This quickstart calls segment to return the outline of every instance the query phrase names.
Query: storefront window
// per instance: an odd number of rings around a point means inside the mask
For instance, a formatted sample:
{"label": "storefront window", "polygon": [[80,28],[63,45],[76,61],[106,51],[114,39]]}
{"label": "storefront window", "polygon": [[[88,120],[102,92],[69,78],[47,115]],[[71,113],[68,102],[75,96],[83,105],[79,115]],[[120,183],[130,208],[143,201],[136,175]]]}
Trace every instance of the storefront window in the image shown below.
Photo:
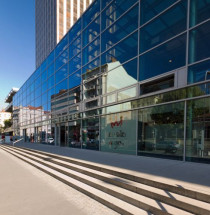
{"label": "storefront window", "polygon": [[184,133],[184,103],[177,103],[175,104],[163,105],[145,109],[139,110],[138,123],[138,155],[142,155],[167,158],[177,159],[182,160],[183,158]]}
{"label": "storefront window", "polygon": [[69,122],[68,129],[69,127],[68,134],[68,143],[69,147],[77,148],[81,148],[81,122],[82,121],[79,120],[75,121]]}
{"label": "storefront window", "polygon": [[99,150],[99,119],[98,117],[96,118],[92,118],[83,120],[82,123],[82,148],[87,149],[95,150]]}
{"label": "storefront window", "polygon": [[206,99],[201,99],[193,101],[189,101],[187,104],[187,130],[186,149],[186,160],[189,161],[203,162],[210,163],[210,98],[204,98]]}
{"label": "storefront window", "polygon": [[114,114],[103,116],[101,118],[101,151],[113,152],[129,154],[136,154],[136,111],[130,111],[126,112]]}

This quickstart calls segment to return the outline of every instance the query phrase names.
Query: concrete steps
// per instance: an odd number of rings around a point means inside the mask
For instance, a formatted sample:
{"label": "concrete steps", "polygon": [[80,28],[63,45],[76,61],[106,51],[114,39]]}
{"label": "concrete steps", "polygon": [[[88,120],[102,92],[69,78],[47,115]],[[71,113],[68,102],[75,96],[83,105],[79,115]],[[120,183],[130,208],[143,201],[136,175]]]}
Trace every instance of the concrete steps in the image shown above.
{"label": "concrete steps", "polygon": [[[165,184],[156,185],[156,182],[145,179],[142,181],[145,183],[140,183],[138,177],[115,171],[111,169],[106,169],[96,165],[82,162],[78,160],[52,154],[24,148],[20,148],[2,145],[1,148],[51,175],[61,181],[93,198],[121,214],[148,214],[147,211],[151,214],[197,214],[210,214],[210,197],[206,194],[180,188],[175,187]],[[188,197],[193,194],[196,198]],[[178,192],[172,192],[171,190],[174,190]],[[167,189],[169,186],[170,190]],[[204,199],[208,201],[203,201]]]}

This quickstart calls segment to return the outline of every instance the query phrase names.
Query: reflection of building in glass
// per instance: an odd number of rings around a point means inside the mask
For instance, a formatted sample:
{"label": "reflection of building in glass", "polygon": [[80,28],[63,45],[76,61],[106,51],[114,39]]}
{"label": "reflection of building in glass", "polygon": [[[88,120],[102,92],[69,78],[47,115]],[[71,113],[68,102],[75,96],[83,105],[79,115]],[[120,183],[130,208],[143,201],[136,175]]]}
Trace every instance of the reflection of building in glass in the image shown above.
{"label": "reflection of building in glass", "polygon": [[[158,1],[154,4],[149,1],[138,0],[122,1],[109,1],[95,0],[61,40],[56,47],[29,78],[15,95],[13,110],[15,128],[19,136],[26,137],[34,134],[33,141],[78,148],[156,157],[203,162],[210,162],[209,133],[209,115],[210,111],[209,84],[210,57],[208,45],[209,44],[210,26],[209,15],[210,3],[204,0],[198,1],[177,1],[173,3]],[[40,109],[28,111],[29,107],[35,107]]]}
{"label": "reflection of building in glass", "polygon": [[74,0],[36,0],[36,30],[36,67],[40,66],[42,62],[50,53],[54,49],[57,44],[63,37],[66,33],[83,13],[86,9],[92,2],[92,0],[80,0],[82,1]]}

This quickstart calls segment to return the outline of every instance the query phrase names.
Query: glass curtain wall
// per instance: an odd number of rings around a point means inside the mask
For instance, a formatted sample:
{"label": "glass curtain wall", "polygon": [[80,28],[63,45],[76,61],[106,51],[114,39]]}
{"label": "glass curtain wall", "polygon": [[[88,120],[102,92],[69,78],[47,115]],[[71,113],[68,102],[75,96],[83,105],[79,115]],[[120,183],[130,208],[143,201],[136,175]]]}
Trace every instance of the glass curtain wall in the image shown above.
{"label": "glass curtain wall", "polygon": [[[110,0],[95,0],[83,15],[73,26],[41,65],[28,79],[14,96],[14,109],[13,120],[16,137],[25,136],[27,141],[69,146],[71,147],[141,155],[182,159],[184,152],[184,103],[161,105],[166,102],[195,97],[204,96],[210,92],[208,83],[176,91],[171,91],[163,95],[150,96],[161,90],[173,90],[180,85],[180,79],[183,83],[181,87],[198,82],[210,80],[210,46],[209,42],[210,26],[210,0]],[[203,161],[208,158],[208,123],[207,110],[209,105],[205,98],[205,102],[187,101],[187,123],[186,160],[196,160]],[[123,139],[124,132],[132,126],[132,138],[126,132],[126,138]],[[152,105],[160,105],[156,107],[148,107]],[[119,114],[114,112],[127,111]],[[112,127],[113,123],[120,126]],[[149,106],[143,110],[143,106]],[[137,107],[136,111],[131,110]],[[203,145],[199,149],[198,145]]]}

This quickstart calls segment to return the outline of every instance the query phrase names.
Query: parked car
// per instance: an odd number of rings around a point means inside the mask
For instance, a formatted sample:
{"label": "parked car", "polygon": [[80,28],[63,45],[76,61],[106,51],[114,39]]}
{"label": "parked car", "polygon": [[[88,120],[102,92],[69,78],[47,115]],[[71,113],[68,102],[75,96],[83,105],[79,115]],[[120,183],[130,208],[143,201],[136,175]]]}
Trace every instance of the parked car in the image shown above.
{"label": "parked car", "polygon": [[161,141],[157,143],[156,144],[156,150],[165,150],[165,152],[174,153],[176,153],[179,147],[179,144],[177,142],[171,141]]}
{"label": "parked car", "polygon": [[48,143],[50,144],[54,144],[54,138],[48,138]]}

